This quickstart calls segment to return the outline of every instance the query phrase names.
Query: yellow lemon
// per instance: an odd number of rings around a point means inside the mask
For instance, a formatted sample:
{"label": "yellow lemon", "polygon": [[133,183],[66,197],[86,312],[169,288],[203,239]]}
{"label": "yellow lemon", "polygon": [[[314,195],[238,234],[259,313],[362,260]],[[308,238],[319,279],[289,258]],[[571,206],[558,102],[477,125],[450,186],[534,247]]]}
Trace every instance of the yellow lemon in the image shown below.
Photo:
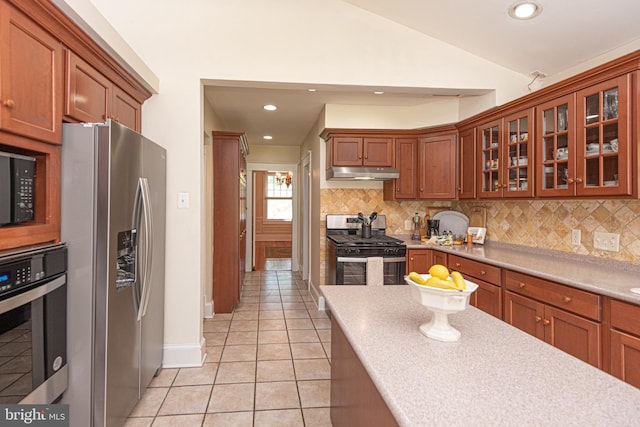
{"label": "yellow lemon", "polygon": [[449,272],[448,268],[443,265],[437,264],[435,264],[431,266],[429,270],[429,274],[433,277],[435,277],[444,280],[448,278],[450,273]]}

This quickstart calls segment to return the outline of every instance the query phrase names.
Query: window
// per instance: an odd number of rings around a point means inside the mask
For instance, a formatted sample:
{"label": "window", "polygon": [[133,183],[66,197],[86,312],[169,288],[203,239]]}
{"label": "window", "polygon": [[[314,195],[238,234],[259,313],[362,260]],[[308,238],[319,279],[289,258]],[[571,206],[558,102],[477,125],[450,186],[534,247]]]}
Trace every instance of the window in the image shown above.
{"label": "window", "polygon": [[292,221],[293,210],[292,199],[292,187],[291,183],[292,177],[292,172],[267,172],[265,181],[266,187],[265,195],[266,205],[266,219],[278,221]]}

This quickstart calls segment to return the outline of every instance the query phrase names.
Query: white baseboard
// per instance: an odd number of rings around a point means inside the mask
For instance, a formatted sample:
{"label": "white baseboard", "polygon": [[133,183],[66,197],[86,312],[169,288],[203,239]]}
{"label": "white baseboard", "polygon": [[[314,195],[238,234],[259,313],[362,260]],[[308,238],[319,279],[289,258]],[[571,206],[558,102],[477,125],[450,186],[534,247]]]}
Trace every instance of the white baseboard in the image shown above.
{"label": "white baseboard", "polygon": [[206,357],[205,344],[204,337],[199,344],[166,344],[163,348],[163,368],[201,367],[203,364]]}

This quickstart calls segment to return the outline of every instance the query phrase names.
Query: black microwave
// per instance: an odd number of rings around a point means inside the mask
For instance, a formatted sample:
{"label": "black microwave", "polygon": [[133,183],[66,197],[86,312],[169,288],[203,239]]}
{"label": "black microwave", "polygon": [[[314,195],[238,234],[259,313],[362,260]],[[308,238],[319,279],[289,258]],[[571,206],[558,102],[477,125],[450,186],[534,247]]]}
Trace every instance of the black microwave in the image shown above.
{"label": "black microwave", "polygon": [[10,224],[15,224],[34,220],[34,210],[35,166],[36,158],[25,156],[12,153],[0,152],[0,226]]}

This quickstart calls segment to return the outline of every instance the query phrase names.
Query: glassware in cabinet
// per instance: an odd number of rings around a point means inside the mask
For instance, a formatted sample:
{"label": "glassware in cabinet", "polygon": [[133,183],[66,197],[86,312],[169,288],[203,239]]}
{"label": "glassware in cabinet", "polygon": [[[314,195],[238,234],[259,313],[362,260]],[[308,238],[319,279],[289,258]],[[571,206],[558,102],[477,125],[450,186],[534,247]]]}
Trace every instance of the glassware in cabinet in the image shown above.
{"label": "glassware in cabinet", "polygon": [[495,197],[501,195],[502,184],[500,180],[500,172],[501,168],[500,161],[500,156],[502,128],[501,119],[478,127],[480,146],[479,145],[480,154],[479,158],[481,163],[479,168],[481,176],[480,193],[480,197]]}
{"label": "glassware in cabinet", "polygon": [[629,134],[629,105],[630,75],[625,75],[590,87],[577,93],[577,139],[576,179],[582,179],[581,185],[577,186],[576,193],[582,195],[631,195],[630,169]]}
{"label": "glassware in cabinet", "polygon": [[533,109],[510,115],[505,118],[506,127],[505,154],[505,176],[503,180],[504,197],[516,197],[531,196],[533,193],[532,176],[529,172],[533,161],[531,149],[534,136],[532,127],[533,121]]}
{"label": "glassware in cabinet", "polygon": [[537,167],[536,194],[541,196],[564,195],[573,194],[575,181],[574,124],[574,111],[575,101],[573,95],[568,95],[538,106],[538,116],[537,131],[538,139],[536,156],[538,160]]}

